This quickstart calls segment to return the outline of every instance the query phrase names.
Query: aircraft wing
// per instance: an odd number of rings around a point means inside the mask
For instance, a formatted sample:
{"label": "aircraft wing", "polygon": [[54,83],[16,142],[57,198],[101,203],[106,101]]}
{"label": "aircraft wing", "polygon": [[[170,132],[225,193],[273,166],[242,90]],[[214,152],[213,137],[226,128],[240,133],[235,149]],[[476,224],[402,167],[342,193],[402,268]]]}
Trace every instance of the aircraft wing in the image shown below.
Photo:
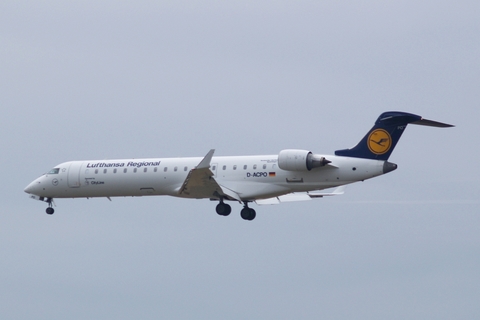
{"label": "aircraft wing", "polygon": [[215,150],[211,149],[198,165],[190,171],[187,177],[179,190],[179,194],[195,198],[206,198],[216,196],[222,196],[232,198],[241,202],[239,195],[234,191],[224,187],[221,187],[214,178],[214,174],[210,169],[210,163]]}
{"label": "aircraft wing", "polygon": [[292,193],[272,198],[255,200],[256,204],[261,205],[267,205],[278,204],[284,202],[304,201],[311,200],[315,198],[320,198],[326,196],[331,196],[340,195],[344,194],[345,186],[341,186],[336,188],[333,192],[329,193],[312,192],[308,192]]}

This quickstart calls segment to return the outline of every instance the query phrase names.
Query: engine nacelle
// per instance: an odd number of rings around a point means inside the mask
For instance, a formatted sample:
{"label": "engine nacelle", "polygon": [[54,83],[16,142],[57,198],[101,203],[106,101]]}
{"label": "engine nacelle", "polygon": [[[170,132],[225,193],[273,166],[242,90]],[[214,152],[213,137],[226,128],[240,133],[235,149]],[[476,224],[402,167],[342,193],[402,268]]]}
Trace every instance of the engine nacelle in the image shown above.
{"label": "engine nacelle", "polygon": [[321,167],[331,162],[323,157],[316,155],[309,151],[306,150],[288,149],[280,152],[278,156],[278,165],[282,170],[291,171],[309,171],[315,168]]}

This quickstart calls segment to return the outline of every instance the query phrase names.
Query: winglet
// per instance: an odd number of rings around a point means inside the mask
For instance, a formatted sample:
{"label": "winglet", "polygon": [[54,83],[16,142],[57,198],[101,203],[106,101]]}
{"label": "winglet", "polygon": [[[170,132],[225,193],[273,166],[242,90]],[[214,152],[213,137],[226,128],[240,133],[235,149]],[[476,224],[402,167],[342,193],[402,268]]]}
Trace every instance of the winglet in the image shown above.
{"label": "winglet", "polygon": [[208,168],[210,167],[210,163],[214,153],[215,149],[211,149],[198,165],[197,164],[196,169],[201,169]]}

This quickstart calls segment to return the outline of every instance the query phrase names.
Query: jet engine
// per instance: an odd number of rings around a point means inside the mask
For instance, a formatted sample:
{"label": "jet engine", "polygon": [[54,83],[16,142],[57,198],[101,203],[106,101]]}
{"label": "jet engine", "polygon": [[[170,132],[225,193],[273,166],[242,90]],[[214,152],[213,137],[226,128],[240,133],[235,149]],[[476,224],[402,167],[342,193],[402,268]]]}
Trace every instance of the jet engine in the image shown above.
{"label": "jet engine", "polygon": [[278,166],[282,169],[288,171],[309,171],[315,168],[321,167],[326,165],[332,162],[319,155],[316,155],[309,151],[306,150],[289,149],[280,151],[278,157]]}

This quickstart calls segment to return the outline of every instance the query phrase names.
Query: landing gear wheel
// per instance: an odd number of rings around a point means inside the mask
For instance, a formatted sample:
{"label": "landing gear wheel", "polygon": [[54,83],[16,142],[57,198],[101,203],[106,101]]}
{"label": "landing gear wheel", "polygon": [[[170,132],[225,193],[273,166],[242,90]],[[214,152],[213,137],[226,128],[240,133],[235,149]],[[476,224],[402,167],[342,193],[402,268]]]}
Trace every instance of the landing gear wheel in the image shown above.
{"label": "landing gear wheel", "polygon": [[250,221],[254,219],[255,219],[256,215],[256,211],[255,210],[250,208],[250,215],[248,220]]}
{"label": "landing gear wheel", "polygon": [[241,211],[241,217],[245,220],[251,221],[252,220],[256,217],[256,213],[255,210],[247,207],[244,207]]}
{"label": "landing gear wheel", "polygon": [[52,215],[54,213],[54,209],[51,207],[49,207],[46,209],[46,213],[50,215]]}
{"label": "landing gear wheel", "polygon": [[224,216],[228,216],[231,212],[231,206],[222,202],[221,202],[216,206],[216,210],[217,214]]}
{"label": "landing gear wheel", "polygon": [[248,220],[248,218],[250,214],[250,209],[246,207],[242,209],[240,214],[242,218],[242,219],[247,220]]}

